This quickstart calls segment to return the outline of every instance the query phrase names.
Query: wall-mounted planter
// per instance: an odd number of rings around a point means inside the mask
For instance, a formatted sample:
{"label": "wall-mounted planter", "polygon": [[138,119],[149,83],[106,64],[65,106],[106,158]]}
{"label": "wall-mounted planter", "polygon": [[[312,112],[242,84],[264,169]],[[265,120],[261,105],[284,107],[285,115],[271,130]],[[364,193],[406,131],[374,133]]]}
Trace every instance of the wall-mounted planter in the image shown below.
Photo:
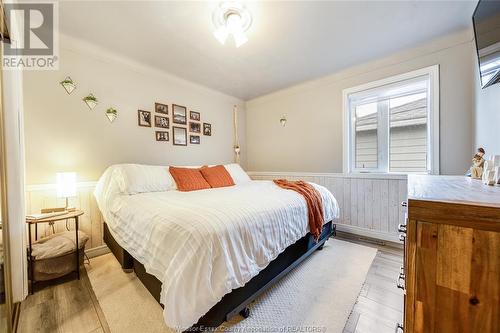
{"label": "wall-mounted planter", "polygon": [[107,117],[111,123],[117,118],[117,114],[118,114],[117,110],[111,107],[105,111],[105,113]]}
{"label": "wall-mounted planter", "polygon": [[76,89],[76,85],[72,79],[68,76],[61,82],[60,83],[66,91],[69,95],[70,94]]}
{"label": "wall-mounted planter", "polygon": [[90,94],[82,99],[86,103],[90,110],[94,109],[95,107],[96,105],[97,107],[98,102],[97,98],[92,94]]}

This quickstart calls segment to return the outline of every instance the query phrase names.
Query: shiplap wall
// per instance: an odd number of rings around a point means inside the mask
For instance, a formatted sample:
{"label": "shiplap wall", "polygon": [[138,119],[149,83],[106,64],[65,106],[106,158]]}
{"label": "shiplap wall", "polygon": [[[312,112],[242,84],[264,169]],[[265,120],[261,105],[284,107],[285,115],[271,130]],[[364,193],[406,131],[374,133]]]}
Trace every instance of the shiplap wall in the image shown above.
{"label": "shiplap wall", "polygon": [[[78,184],[77,191],[77,196],[69,199],[69,206],[81,209],[84,213],[79,219],[79,230],[84,231],[89,237],[89,241],[86,243],[85,250],[101,250],[105,249],[104,243],[102,239],[103,231],[103,220],[95,199],[93,193],[95,187],[95,183]],[[65,199],[57,198],[55,186],[47,185],[29,186],[26,195],[26,206],[27,214],[36,213],[40,213],[41,208],[58,207],[64,207],[65,203]],[[38,225],[38,238],[52,234],[52,230],[46,222]],[[66,230],[66,221],[55,222],[55,232],[61,232]],[[74,230],[74,220],[68,220],[68,225],[70,230]]]}
{"label": "shiplap wall", "polygon": [[280,178],[309,181],[324,186],[332,192],[339,204],[341,212],[338,230],[344,231],[370,237],[397,242],[398,238],[397,226],[405,220],[405,211],[401,205],[401,201],[406,201],[407,195],[407,175],[389,175],[361,174],[357,175],[300,173],[256,172],[248,172],[254,180],[268,180]]}

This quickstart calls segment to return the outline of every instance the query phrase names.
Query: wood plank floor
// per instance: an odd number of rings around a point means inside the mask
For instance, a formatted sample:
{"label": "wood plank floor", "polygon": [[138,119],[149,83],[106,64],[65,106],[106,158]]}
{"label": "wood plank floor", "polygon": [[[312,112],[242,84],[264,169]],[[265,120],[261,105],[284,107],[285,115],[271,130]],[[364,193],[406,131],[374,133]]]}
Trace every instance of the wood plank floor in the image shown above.
{"label": "wood plank floor", "polygon": [[83,268],[80,280],[68,278],[64,279],[59,279],[57,284],[44,287],[29,296],[21,303],[20,316],[17,329],[18,333],[30,333],[34,332],[47,333],[110,333],[109,328],[91,285],[85,270]]}
{"label": "wood plank floor", "polygon": [[[83,272],[81,280],[70,280],[46,287],[29,296],[21,305],[21,310],[17,332],[24,333],[40,332],[81,333],[110,333],[108,325],[85,272]],[[403,297],[402,292],[395,287],[397,277],[402,261],[402,250],[348,239],[344,239],[360,244],[377,248],[378,252],[368,274],[364,285],[342,333],[385,332],[394,332],[396,322],[402,322]]]}
{"label": "wood plank floor", "polygon": [[344,328],[343,333],[394,333],[397,323],[403,323],[403,306],[404,298],[403,291],[396,287],[397,280],[403,260],[403,250],[395,247],[376,245],[364,242],[349,240],[367,246],[371,246],[378,249],[377,254],[368,272],[365,282]]}

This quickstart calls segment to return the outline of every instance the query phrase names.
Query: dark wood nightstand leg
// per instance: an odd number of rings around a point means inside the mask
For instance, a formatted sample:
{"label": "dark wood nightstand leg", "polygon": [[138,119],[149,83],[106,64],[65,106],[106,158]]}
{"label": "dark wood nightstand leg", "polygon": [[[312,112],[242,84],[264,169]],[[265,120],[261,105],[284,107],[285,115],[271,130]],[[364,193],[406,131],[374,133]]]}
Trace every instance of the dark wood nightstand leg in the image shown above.
{"label": "dark wood nightstand leg", "polygon": [[78,217],[79,216],[75,217],[75,227],[76,239],[75,237],[76,243],[76,270],[78,279],[80,279],[80,274],[79,255],[79,248],[78,233],[79,221]]}
{"label": "dark wood nightstand leg", "polygon": [[29,277],[30,275],[30,282],[31,288],[30,293],[33,294],[34,292],[34,271],[32,253],[32,241],[31,224],[28,224],[29,234],[29,258],[30,272]]}

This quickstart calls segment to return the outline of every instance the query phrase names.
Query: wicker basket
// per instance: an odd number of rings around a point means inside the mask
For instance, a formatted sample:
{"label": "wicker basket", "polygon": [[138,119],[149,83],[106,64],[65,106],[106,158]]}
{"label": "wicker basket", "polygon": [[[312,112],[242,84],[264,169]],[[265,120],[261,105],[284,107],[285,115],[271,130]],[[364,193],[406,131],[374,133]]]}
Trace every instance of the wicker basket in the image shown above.
{"label": "wicker basket", "polygon": [[[75,253],[74,251],[58,257],[57,257],[34,260],[33,263],[33,269],[34,273],[33,277],[35,281],[44,281],[53,279],[61,277],[77,270],[75,266],[76,262]],[[82,266],[84,259],[84,250],[82,246],[79,253],[79,262]]]}
{"label": "wicker basket", "polygon": [[[62,253],[58,252],[58,247],[50,245],[50,246],[45,245],[45,256],[39,259],[33,258],[33,277],[34,281],[45,281],[61,277],[77,270],[76,263],[75,243],[73,243],[73,249],[68,252]],[[79,265],[82,265],[84,258],[84,251],[85,245],[88,240],[88,236],[84,233],[78,230],[79,238]],[[66,232],[64,233],[55,234],[40,240],[38,242],[42,243],[50,239],[54,240],[58,238],[62,239],[63,236],[67,240],[70,235],[74,239],[74,232]],[[33,244],[34,248],[37,244],[37,243]],[[29,269],[31,269],[31,265],[28,265]],[[52,251],[54,255],[50,255]]]}

